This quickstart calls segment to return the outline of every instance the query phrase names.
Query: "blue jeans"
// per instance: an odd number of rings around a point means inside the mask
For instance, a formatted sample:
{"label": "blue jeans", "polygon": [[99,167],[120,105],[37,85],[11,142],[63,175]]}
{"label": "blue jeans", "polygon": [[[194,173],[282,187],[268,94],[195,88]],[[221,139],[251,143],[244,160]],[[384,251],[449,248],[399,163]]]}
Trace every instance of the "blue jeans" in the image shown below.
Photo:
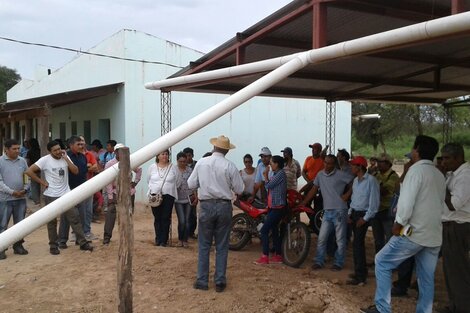
{"label": "blue jeans", "polygon": [[336,241],[338,247],[335,253],[335,258],[334,265],[338,266],[342,268],[345,260],[346,240],[347,224],[348,218],[347,209],[329,209],[324,211],[323,219],[318,238],[317,249],[316,255],[314,259],[314,263],[324,267],[326,250],[328,238],[331,232],[335,231]]}
{"label": "blue jeans", "polygon": [[231,201],[223,200],[202,200],[200,203],[200,210],[198,218],[199,231],[198,234],[198,258],[197,279],[196,283],[201,286],[208,286],[209,267],[210,251],[213,238],[215,241],[216,252],[215,263],[215,272],[214,279],[216,284],[226,284],[226,275],[227,261],[229,246],[229,240],[231,227],[232,209],[232,205]]}
{"label": "blue jeans", "polygon": [[[4,232],[7,228],[12,215],[13,215],[13,220],[14,224],[16,224],[25,218],[26,210],[26,199],[16,199],[18,200],[2,201],[0,203],[0,233]],[[14,246],[20,245],[25,241],[22,239],[14,244]]]}
{"label": "blue jeans", "polygon": [[393,236],[389,241],[375,257],[375,268],[376,284],[375,303],[378,310],[382,313],[391,313],[391,285],[392,271],[400,265],[405,260],[412,256],[415,256],[417,279],[418,277],[419,296],[416,308],[416,313],[432,313],[433,300],[434,296],[434,275],[440,247],[425,247],[413,242],[406,237],[400,236]]}
{"label": "blue jeans", "polygon": [[269,255],[269,249],[270,251],[269,242],[269,233],[271,230],[273,243],[274,250],[277,255],[282,255],[281,246],[281,239],[279,235],[279,224],[281,220],[285,213],[285,209],[270,209],[267,215],[264,223],[261,229],[261,236],[263,255]]}
{"label": "blue jeans", "polygon": [[175,201],[175,207],[178,219],[178,240],[187,242],[189,237],[190,227],[189,220],[191,212],[191,205],[188,203],[176,203]]}
{"label": "blue jeans", "polygon": [[[60,218],[59,235],[59,243],[67,243],[69,236],[69,234],[70,224],[68,220],[63,213]],[[80,222],[83,228],[84,233],[87,234],[86,229],[88,229],[88,233],[90,230],[90,228],[86,228],[86,226],[84,225],[86,209],[88,204],[89,199],[88,198],[86,199],[75,206],[78,211],[80,218]],[[91,219],[90,222],[91,224]]]}

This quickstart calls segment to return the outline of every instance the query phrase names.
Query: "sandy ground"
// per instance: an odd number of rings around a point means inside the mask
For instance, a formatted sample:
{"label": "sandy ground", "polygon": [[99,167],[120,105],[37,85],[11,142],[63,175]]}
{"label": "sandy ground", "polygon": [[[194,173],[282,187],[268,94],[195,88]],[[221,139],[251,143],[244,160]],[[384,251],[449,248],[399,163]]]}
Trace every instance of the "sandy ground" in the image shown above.
{"label": "sandy ground", "polygon": [[[359,308],[372,304],[375,287],[372,268],[367,285],[359,287],[345,285],[345,281],[352,268],[352,250],[348,248],[346,265],[342,272],[330,272],[331,261],[323,270],[312,272],[310,268],[316,245],[316,235],[313,235],[310,256],[300,269],[296,269],[281,265],[258,266],[252,262],[260,256],[260,244],[257,238],[243,250],[229,253],[227,290],[217,294],[212,283],[207,291],[194,290],[192,286],[195,276],[197,260],[197,242],[193,240],[188,248],[170,247],[165,248],[153,246],[153,217],[150,210],[141,207],[134,216],[135,246],[133,269],[134,312],[257,312],[266,313],[297,312],[326,313],[359,312]],[[26,238],[25,246],[30,252],[25,256],[13,255],[11,248],[7,252],[7,259],[0,261],[0,312],[118,312],[116,273],[118,244],[117,226],[110,246],[103,246],[100,241],[94,241],[95,249],[92,253],[80,251],[71,241],[68,249],[62,250],[60,256],[49,255],[46,226],[43,226]],[[414,312],[417,291],[411,290],[408,298],[393,298],[394,312]],[[436,276],[436,302],[444,301],[446,296],[440,261]],[[102,236],[103,224],[93,223],[93,232]],[[369,261],[372,260],[372,239],[369,231],[368,240]],[[176,214],[173,214],[173,242],[176,243]]]}

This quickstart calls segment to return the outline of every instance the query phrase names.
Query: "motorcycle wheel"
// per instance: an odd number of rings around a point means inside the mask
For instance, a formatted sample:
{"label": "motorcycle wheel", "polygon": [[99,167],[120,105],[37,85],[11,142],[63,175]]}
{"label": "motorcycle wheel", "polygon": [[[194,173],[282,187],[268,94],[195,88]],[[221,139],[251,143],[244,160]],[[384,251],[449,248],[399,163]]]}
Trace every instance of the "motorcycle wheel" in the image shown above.
{"label": "motorcycle wheel", "polygon": [[324,210],[319,210],[321,211],[316,212],[314,216],[313,225],[312,229],[315,234],[318,235],[320,231],[320,229],[322,222]]}
{"label": "motorcycle wheel", "polygon": [[234,251],[240,250],[246,246],[249,241],[251,237],[250,230],[250,224],[249,217],[244,213],[239,213],[232,217],[229,247],[230,250],[236,250]]}
{"label": "motorcycle wheel", "polygon": [[290,230],[289,234],[286,227],[282,243],[283,262],[287,265],[295,268],[300,266],[305,260],[308,256],[311,242],[311,237],[308,228],[305,224],[300,222],[297,222],[290,225]]}

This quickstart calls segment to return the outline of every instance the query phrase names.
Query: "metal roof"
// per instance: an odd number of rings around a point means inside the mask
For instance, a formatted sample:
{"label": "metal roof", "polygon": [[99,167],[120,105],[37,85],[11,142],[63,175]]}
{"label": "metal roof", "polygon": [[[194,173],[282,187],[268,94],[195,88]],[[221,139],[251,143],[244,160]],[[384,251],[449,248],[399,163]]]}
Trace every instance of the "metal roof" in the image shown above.
{"label": "metal roof", "polygon": [[[389,50],[336,60],[320,64],[312,64],[270,88],[260,95],[325,99],[329,101],[354,100],[378,102],[429,103],[442,103],[450,99],[470,94],[470,32],[394,48]],[[336,0],[298,0],[292,2],[205,55],[170,77],[176,77],[218,69],[287,55],[366,36],[470,10],[470,0],[367,1],[363,0],[340,1]],[[173,90],[221,93],[233,93],[241,89],[266,73],[257,74],[226,79],[213,80],[202,84],[165,87],[164,92]]]}
{"label": "metal roof", "polygon": [[53,108],[69,104],[87,100],[118,92],[120,87],[125,83],[122,82],[111,84],[88,88],[63,92],[44,96],[15,101],[0,103],[0,118],[11,113],[15,113],[23,111],[45,108]]}

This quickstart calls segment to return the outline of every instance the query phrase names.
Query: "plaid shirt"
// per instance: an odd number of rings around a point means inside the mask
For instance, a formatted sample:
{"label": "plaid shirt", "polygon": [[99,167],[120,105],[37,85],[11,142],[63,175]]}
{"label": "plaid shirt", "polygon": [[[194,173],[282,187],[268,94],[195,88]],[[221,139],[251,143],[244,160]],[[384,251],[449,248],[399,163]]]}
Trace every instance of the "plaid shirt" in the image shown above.
{"label": "plaid shirt", "polygon": [[265,188],[269,191],[268,200],[268,208],[281,208],[286,206],[287,186],[287,178],[286,174],[284,170],[279,170],[276,172],[274,172],[272,177],[265,183]]}

